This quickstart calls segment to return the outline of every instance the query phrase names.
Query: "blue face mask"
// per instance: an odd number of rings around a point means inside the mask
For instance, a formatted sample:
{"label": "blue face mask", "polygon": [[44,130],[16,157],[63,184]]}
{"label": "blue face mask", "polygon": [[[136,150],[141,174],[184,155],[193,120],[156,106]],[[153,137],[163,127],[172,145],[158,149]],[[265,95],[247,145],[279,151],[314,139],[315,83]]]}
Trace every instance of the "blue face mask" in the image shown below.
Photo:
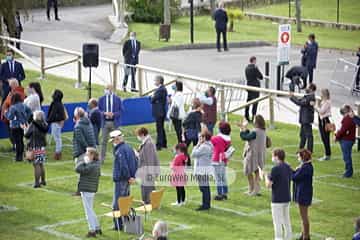
{"label": "blue face mask", "polygon": [[172,90],[175,91],[176,91],[176,85],[172,85]]}
{"label": "blue face mask", "polygon": [[12,61],[13,59],[13,57],[11,56],[6,56],[6,60],[8,61]]}

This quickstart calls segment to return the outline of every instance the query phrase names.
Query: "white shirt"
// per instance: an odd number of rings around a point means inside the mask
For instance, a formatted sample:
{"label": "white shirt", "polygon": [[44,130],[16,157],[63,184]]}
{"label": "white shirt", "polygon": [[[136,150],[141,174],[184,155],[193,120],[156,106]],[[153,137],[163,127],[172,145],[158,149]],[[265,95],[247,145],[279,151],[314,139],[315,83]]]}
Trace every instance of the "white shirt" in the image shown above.
{"label": "white shirt", "polygon": [[213,98],[211,97],[206,97],[205,94],[201,94],[199,93],[198,92],[197,97],[203,105],[204,104],[209,105],[209,106],[213,105]]}
{"label": "white shirt", "polygon": [[24,104],[30,108],[32,112],[36,111],[40,111],[41,110],[40,99],[38,95],[39,94],[34,93],[30,95],[25,98],[24,103]]}
{"label": "white shirt", "polygon": [[10,72],[13,73],[15,72],[15,62],[13,59],[12,61],[8,61],[9,67]]}
{"label": "white shirt", "polygon": [[179,109],[179,118],[180,120],[184,119],[186,115],[184,107],[185,103],[185,98],[182,92],[175,92],[171,99],[172,99],[171,104],[168,111],[168,119],[171,111],[171,109],[175,106],[177,106]]}
{"label": "white shirt", "polygon": [[[106,95],[106,112],[113,112],[113,94],[108,94],[110,95]],[[109,97],[110,99],[110,106],[109,103]]]}

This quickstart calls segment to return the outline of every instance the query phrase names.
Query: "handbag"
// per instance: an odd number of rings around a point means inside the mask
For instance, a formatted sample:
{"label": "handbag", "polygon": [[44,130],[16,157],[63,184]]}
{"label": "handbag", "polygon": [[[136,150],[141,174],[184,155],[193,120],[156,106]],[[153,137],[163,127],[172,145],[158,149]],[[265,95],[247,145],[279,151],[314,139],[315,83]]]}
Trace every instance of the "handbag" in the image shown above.
{"label": "handbag", "polygon": [[171,109],[170,112],[170,118],[173,119],[179,119],[180,112],[179,107],[175,104],[174,104]]}
{"label": "handbag", "polygon": [[133,207],[132,209],[131,207],[129,215],[127,216],[122,217],[123,224],[124,228],[124,232],[130,234],[141,235],[144,233],[144,229],[142,217],[141,216],[137,216],[135,211]]}
{"label": "handbag", "polygon": [[327,123],[325,123],[325,127],[324,128],[326,132],[335,132],[336,130],[336,126],[333,122],[332,124],[330,121]]}
{"label": "handbag", "polygon": [[[34,147],[35,149],[34,145],[31,149],[29,146],[25,152],[25,159],[31,162],[35,160],[35,158]],[[34,133],[32,133],[31,137],[34,142]]]}
{"label": "handbag", "polygon": [[266,148],[270,148],[272,145],[272,141],[270,137],[266,136]]}

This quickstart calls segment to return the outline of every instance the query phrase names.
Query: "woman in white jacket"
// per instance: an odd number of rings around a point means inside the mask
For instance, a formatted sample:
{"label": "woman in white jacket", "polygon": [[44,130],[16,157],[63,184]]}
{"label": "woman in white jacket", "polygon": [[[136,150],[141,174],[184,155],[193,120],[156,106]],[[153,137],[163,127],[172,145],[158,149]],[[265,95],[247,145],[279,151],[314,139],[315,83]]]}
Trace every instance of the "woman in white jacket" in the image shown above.
{"label": "woman in white jacket", "polygon": [[174,96],[173,94],[169,100],[170,104],[170,106],[168,112],[168,118],[171,119],[175,129],[177,137],[179,143],[183,142],[182,139],[182,122],[186,115],[184,107],[185,102],[185,98],[183,94],[183,83],[180,81],[176,81],[175,85],[173,85],[173,90],[175,91]]}

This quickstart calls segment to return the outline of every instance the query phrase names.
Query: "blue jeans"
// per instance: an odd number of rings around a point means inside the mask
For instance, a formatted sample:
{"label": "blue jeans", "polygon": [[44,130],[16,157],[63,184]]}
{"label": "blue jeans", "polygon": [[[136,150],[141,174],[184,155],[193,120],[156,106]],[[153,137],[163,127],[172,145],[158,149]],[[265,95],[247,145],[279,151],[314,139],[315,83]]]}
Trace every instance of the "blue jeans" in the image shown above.
{"label": "blue jeans", "polygon": [[218,195],[227,195],[228,191],[227,179],[226,172],[226,168],[225,163],[221,162],[223,163],[219,163],[219,165],[214,165],[215,179],[215,183],[216,181]]}
{"label": "blue jeans", "polygon": [[354,141],[342,140],[341,139],[340,144],[341,148],[344,162],[345,162],[345,170],[344,177],[352,177],[353,173],[352,158],[352,148],[354,144]]}
{"label": "blue jeans", "polygon": [[[130,186],[128,182],[129,181],[121,181],[119,182],[115,182],[114,194],[113,201],[113,210],[119,210],[118,201],[119,197],[125,197],[130,195]],[[114,228],[118,230],[121,230],[122,228],[122,219],[120,218],[114,218]]]}
{"label": "blue jeans", "polygon": [[213,132],[215,124],[211,123],[210,123],[206,125],[208,130],[212,135],[213,133]]}
{"label": "blue jeans", "polygon": [[55,152],[57,153],[61,153],[62,151],[62,144],[61,133],[62,127],[59,123],[55,122],[51,123],[51,134],[54,139],[55,143]]}

